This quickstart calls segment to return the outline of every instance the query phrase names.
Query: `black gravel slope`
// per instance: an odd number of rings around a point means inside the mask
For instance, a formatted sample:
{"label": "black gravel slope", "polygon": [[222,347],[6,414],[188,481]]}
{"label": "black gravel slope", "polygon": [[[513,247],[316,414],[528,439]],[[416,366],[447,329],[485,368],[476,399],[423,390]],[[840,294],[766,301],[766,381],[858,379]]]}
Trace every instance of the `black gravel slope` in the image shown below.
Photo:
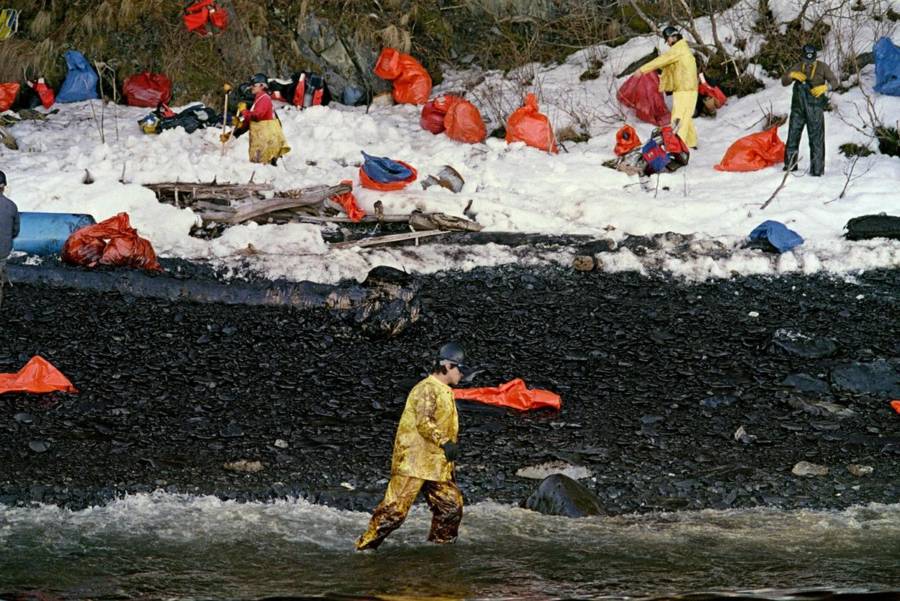
{"label": "black gravel slope", "polygon": [[[837,508],[864,502],[900,501],[900,418],[887,403],[900,395],[900,271],[873,272],[852,283],[820,277],[746,278],[692,285],[628,274],[587,274],[549,269],[535,271],[509,267],[422,277],[425,318],[409,332],[394,340],[371,340],[325,311],[185,304],[19,286],[10,292],[0,315],[0,371],[14,371],[38,353],[66,372],[80,390],[80,395],[0,395],[0,504],[47,502],[79,508],[127,493],[159,489],[248,500],[295,494],[340,507],[370,509],[383,491],[394,429],[408,389],[419,379],[431,353],[443,340],[458,339],[486,370],[475,384],[492,385],[516,377],[563,394],[563,412],[521,415],[468,404],[462,405],[459,481],[469,503],[488,498],[518,503],[537,483],[515,476],[519,468],[557,459],[588,467],[596,478],[584,480],[609,512],[761,506]],[[240,459],[263,462],[263,470],[253,474],[228,472],[222,465]],[[800,477],[790,471],[801,460],[829,467],[829,475]],[[874,467],[871,476],[852,476],[848,463]]]}

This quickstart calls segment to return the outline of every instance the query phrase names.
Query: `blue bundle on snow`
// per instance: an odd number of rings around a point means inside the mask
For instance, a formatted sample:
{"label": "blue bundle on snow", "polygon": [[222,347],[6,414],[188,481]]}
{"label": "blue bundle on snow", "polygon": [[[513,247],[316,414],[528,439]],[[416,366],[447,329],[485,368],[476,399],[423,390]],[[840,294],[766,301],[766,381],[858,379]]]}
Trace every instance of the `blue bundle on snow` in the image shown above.
{"label": "blue bundle on snow", "polygon": [[890,39],[882,36],[874,46],[874,53],[876,69],[876,80],[875,91],[887,95],[900,96],[900,48],[894,45]]}
{"label": "blue bundle on snow", "polygon": [[756,240],[765,239],[781,253],[788,251],[801,244],[805,241],[798,233],[786,227],[783,223],[772,220],[767,220],[756,227],[750,234],[750,240]]}
{"label": "blue bundle on snow", "polygon": [[362,167],[368,177],[377,182],[384,183],[404,181],[410,177],[413,173],[407,166],[386,157],[376,157],[368,154],[363,151],[364,163]]}
{"label": "blue bundle on snow", "polygon": [[56,97],[56,102],[67,103],[99,98],[97,87],[99,77],[84,55],[77,51],[71,50],[64,53],[68,69],[67,75]]}
{"label": "blue bundle on snow", "polygon": [[71,234],[81,228],[96,223],[91,215],[81,214],[34,212],[20,212],[20,232],[13,242],[13,250],[40,256],[47,256],[57,254],[61,254],[64,244]]}

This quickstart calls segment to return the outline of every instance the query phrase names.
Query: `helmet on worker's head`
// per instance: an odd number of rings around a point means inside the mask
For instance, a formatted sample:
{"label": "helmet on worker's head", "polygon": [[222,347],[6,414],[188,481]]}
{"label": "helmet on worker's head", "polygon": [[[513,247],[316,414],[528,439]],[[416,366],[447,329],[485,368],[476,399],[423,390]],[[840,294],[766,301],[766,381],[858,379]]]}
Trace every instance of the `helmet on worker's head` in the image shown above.
{"label": "helmet on worker's head", "polygon": [[0,171],[0,187],[2,187],[6,186],[7,182],[5,174],[3,171]]}
{"label": "helmet on worker's head", "polygon": [[268,85],[268,78],[266,74],[261,72],[254,74],[250,80],[250,84],[261,84],[267,87]]}
{"label": "helmet on worker's head", "polygon": [[158,129],[160,122],[160,118],[155,112],[151,112],[139,121],[138,122],[141,129],[145,134],[154,134],[158,133]]}
{"label": "helmet on worker's head", "polygon": [[679,36],[680,34],[677,28],[670,25],[665,27],[662,31],[662,37],[666,40],[673,36]]}
{"label": "helmet on worker's head", "polygon": [[811,44],[805,44],[802,48],[802,53],[804,60],[808,61],[812,61],[816,59],[817,55],[817,50],[815,46]]}
{"label": "helmet on worker's head", "polygon": [[437,365],[448,367],[457,366],[462,375],[462,381],[469,381],[479,371],[467,364],[464,349],[460,344],[453,342],[449,342],[440,347],[436,361]]}

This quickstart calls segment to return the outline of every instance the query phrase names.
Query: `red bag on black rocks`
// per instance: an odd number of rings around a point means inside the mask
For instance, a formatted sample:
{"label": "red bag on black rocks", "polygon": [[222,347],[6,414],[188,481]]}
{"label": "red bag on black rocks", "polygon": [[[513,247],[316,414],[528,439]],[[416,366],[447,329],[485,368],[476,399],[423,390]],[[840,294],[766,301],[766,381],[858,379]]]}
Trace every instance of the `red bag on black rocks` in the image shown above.
{"label": "red bag on black rocks", "polygon": [[136,230],[130,226],[128,213],[122,212],[113,217],[96,224],[79,229],[70,235],[63,247],[62,258],[65,263],[87,267],[94,267],[98,265],[123,266],[158,271],[162,271],[151,243],[138,235]]}

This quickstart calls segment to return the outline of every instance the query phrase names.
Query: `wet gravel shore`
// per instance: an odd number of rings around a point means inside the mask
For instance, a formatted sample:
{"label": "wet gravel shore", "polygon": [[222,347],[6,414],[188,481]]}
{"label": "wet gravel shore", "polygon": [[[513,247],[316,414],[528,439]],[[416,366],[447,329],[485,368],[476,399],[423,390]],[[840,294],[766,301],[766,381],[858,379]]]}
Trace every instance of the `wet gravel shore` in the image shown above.
{"label": "wet gravel shore", "polygon": [[[161,490],[247,500],[297,495],[338,507],[370,510],[381,496],[388,473],[393,432],[408,391],[421,376],[435,347],[456,338],[485,370],[475,385],[495,385],[515,377],[562,394],[564,410],[523,415],[470,404],[461,404],[461,457],[457,479],[468,501],[520,502],[538,483],[515,475],[522,468],[556,460],[585,468],[593,474],[583,480],[609,513],[758,506],[838,508],[864,502],[900,502],[900,419],[887,402],[900,396],[900,271],[869,272],[853,283],[821,277],[747,277],[690,285],[628,273],[610,274],[504,267],[421,277],[424,319],[397,339],[373,340],[326,311],[177,303],[19,285],[7,294],[0,317],[0,372],[13,372],[38,353],[60,368],[80,390],[79,395],[0,395],[0,504],[44,502],[79,508],[130,493]],[[827,475],[798,476],[791,471],[801,460],[828,468]],[[246,473],[223,467],[243,459],[261,471]]]}

